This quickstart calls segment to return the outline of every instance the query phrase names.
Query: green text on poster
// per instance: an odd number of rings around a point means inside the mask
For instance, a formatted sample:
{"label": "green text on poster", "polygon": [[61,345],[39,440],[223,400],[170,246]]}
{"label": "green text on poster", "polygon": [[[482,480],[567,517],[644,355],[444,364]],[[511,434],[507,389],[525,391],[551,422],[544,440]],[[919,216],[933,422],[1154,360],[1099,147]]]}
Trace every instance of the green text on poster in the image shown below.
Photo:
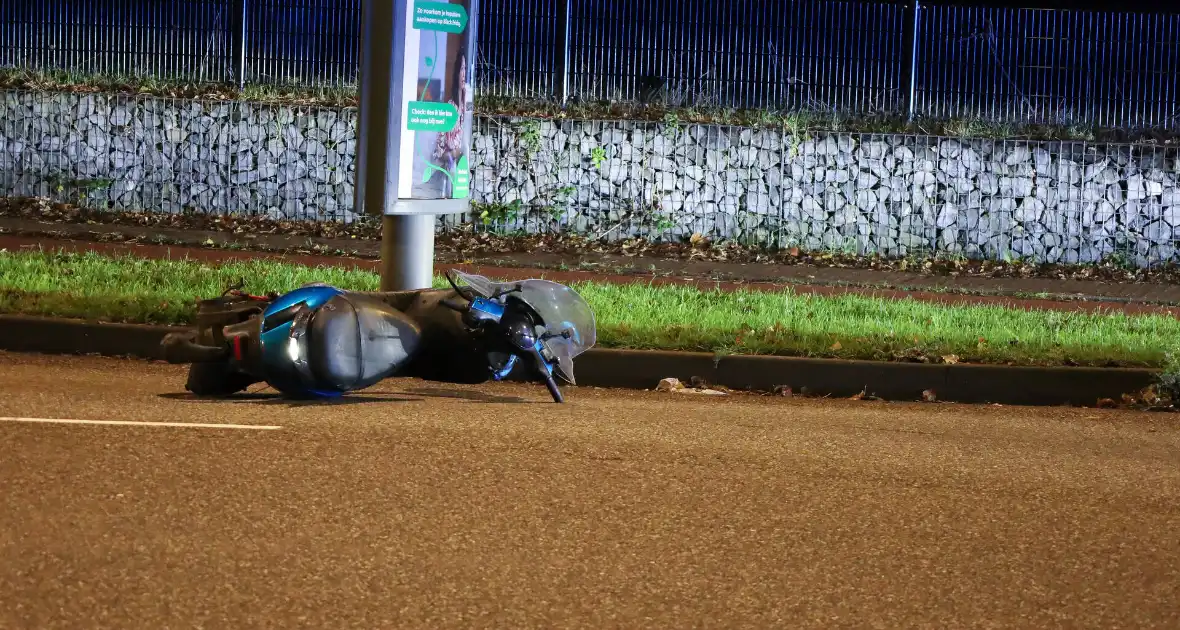
{"label": "green text on poster", "polygon": [[426,0],[419,0],[414,3],[413,28],[420,30],[440,31],[455,34],[461,33],[465,30],[468,20],[468,15],[464,6],[450,3]]}
{"label": "green text on poster", "polygon": [[454,129],[458,123],[458,111],[454,104],[424,101],[410,101],[409,106],[409,113],[407,126],[408,130],[446,133]]}
{"label": "green text on poster", "polygon": [[470,174],[469,163],[467,155],[463,155],[459,160],[457,164],[453,186],[453,198],[460,199],[467,198],[470,193]]}

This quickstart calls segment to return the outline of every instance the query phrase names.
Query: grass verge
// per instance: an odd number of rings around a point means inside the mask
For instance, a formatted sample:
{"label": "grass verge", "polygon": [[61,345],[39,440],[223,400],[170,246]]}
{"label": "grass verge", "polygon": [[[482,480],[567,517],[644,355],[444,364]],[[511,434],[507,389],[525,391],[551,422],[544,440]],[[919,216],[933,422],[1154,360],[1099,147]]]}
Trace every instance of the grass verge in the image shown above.
{"label": "grass verge", "polygon": [[[1026,311],[994,306],[956,306],[849,295],[834,297],[782,293],[705,291],[683,287],[581,283],[574,285],[596,310],[602,347],[898,361],[1005,363],[1027,365],[1164,366],[1167,351],[1180,344],[1180,321],[1167,316]],[[369,271],[311,267],[262,261],[238,262],[215,266],[193,261],[161,260],[59,252],[0,252],[0,312],[161,324],[187,324],[193,320],[196,299],[218,295],[229,285],[244,277],[247,290],[257,293],[289,290],[308,282],[320,281],[355,290],[378,290],[378,277]]]}

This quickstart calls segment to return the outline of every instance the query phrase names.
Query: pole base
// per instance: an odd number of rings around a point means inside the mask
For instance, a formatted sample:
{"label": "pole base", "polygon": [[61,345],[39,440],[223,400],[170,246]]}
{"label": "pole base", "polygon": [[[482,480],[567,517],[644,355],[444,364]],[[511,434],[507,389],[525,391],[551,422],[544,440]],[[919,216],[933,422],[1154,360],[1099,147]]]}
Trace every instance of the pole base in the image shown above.
{"label": "pole base", "polygon": [[435,232],[436,215],[427,214],[410,215],[383,215],[382,227],[381,268],[381,291],[405,291],[431,288],[433,280]]}

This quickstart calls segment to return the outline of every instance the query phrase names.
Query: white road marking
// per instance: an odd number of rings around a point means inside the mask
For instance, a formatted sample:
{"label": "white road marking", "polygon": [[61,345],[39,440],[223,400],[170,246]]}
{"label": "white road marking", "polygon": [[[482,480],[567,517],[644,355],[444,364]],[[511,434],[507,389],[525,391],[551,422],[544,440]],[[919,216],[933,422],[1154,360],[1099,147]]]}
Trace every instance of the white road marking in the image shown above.
{"label": "white road marking", "polygon": [[107,425],[130,426],[173,427],[200,428],[227,429],[260,430],[274,430],[281,429],[281,426],[265,425],[207,424],[203,423],[163,422],[147,422],[103,420],[51,419],[45,418],[0,417],[0,422],[49,423],[62,424]]}

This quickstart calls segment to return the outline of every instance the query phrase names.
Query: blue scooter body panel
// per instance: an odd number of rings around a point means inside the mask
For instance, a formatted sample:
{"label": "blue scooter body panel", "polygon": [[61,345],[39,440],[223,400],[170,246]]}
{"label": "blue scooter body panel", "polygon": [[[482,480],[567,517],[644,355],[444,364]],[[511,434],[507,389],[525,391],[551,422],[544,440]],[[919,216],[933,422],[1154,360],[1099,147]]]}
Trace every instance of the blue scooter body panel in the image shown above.
{"label": "blue scooter body panel", "polygon": [[339,397],[345,392],[337,391],[320,391],[307,388],[301,380],[294,368],[289,345],[292,320],[291,311],[301,304],[314,311],[334,297],[345,292],[341,289],[325,284],[314,284],[298,288],[277,298],[263,313],[262,333],[260,337],[262,370],[267,383],[284,394],[301,397]]}

